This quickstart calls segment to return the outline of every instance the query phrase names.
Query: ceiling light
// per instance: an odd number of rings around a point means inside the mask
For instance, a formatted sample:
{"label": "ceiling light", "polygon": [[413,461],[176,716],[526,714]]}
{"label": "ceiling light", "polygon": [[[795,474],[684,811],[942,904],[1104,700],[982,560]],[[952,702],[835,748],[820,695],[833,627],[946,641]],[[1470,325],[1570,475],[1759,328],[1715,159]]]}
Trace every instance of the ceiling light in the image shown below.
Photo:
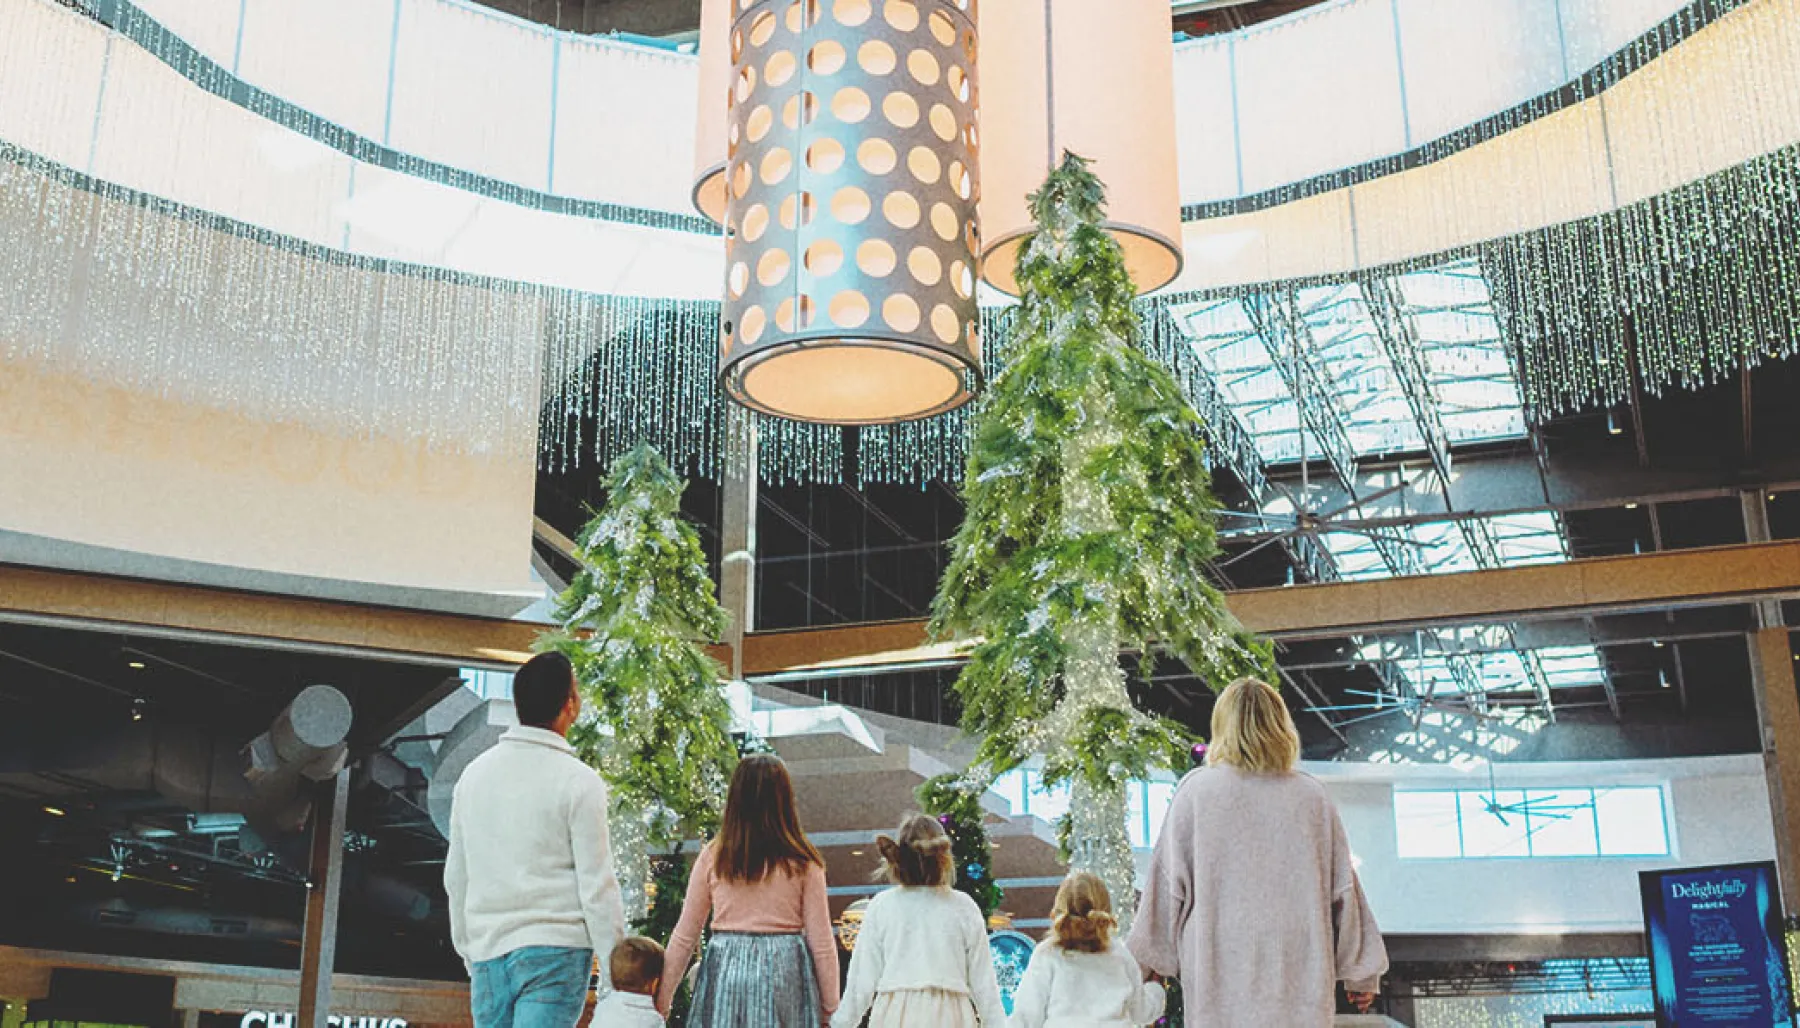
{"label": "ceiling light", "polygon": [[1635,502],[1629,502],[1625,504],[1625,509],[1630,510],[1635,510],[1639,508],[1639,503]]}
{"label": "ceiling light", "polygon": [[1169,7],[1150,2],[1097,3],[1092,0],[1046,0],[1042,2],[991,2],[981,5],[982,50],[982,276],[997,289],[1017,296],[1016,266],[1020,247],[1036,231],[1027,200],[1068,151],[1092,160],[1094,173],[1107,185],[1107,230],[1122,247],[1127,268],[1140,294],[1175,280],[1183,266],[1172,41]]}
{"label": "ceiling light", "polygon": [[141,721],[144,716],[146,705],[145,701],[141,698],[133,698],[131,705],[131,720],[135,722]]}
{"label": "ceiling light", "polygon": [[728,39],[731,29],[731,0],[703,0],[698,44],[699,62],[699,107],[696,120],[695,166],[691,202],[701,214],[716,224],[723,225],[726,215],[726,174],[729,152],[728,135],[731,64]]}
{"label": "ceiling light", "polygon": [[852,850],[849,855],[856,856],[860,856],[864,855],[864,850]]}
{"label": "ceiling light", "polygon": [[141,670],[146,668],[146,664],[140,661],[133,660],[133,661],[128,662],[128,667],[135,670]]}
{"label": "ceiling light", "polygon": [[971,399],[981,376],[976,297],[977,252],[976,26],[969,11],[947,1],[878,4],[863,0],[816,4],[739,0],[736,16],[722,32],[730,5],[713,0],[703,12],[696,207],[713,217],[722,208],[727,237],[719,378],[726,394],[747,407],[780,417],[823,424],[889,424],[956,409]]}
{"label": "ceiling light", "polygon": [[47,805],[43,807],[44,812],[52,816],[59,817],[65,816],[65,811],[54,806]]}

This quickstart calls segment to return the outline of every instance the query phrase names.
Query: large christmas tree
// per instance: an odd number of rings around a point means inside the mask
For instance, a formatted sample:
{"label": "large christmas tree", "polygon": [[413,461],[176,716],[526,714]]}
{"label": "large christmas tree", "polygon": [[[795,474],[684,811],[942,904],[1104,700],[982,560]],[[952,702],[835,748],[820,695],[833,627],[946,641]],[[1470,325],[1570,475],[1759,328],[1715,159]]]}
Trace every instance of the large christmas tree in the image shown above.
{"label": "large christmas tree", "polygon": [[1156,767],[1186,770],[1192,741],[1181,725],[1134,709],[1120,652],[1173,655],[1214,687],[1268,667],[1268,651],[1234,622],[1206,572],[1218,553],[1200,419],[1169,374],[1134,345],[1139,330],[1132,285],[1119,246],[1104,230],[1104,188],[1081,157],[1068,154],[1031,201],[1037,230],[1021,251],[1018,278],[1023,291],[1009,366],[994,382],[975,414],[964,491],[967,512],[933,608],[935,635],[980,640],[957,682],[965,730],[984,741],[965,781],[979,785],[1041,752],[1046,784],[1072,784],[1066,839],[1073,868],[1098,873],[1107,883],[1122,923],[1128,924],[1135,906],[1132,857],[1126,826],[1126,783]]}
{"label": "large christmas tree", "polygon": [[542,642],[570,656],[587,702],[585,716],[570,736],[579,753],[601,773],[611,789],[610,829],[628,919],[646,917],[651,852],[666,852],[686,838],[703,837],[716,829],[737,750],[730,734],[730,711],[721,687],[722,668],[702,647],[725,630],[728,616],[718,602],[697,533],[679,514],[683,484],[653,448],[639,447],[618,458],[610,471],[607,505],[585,527],[576,541],[581,567],[559,600],[554,615],[562,627]]}

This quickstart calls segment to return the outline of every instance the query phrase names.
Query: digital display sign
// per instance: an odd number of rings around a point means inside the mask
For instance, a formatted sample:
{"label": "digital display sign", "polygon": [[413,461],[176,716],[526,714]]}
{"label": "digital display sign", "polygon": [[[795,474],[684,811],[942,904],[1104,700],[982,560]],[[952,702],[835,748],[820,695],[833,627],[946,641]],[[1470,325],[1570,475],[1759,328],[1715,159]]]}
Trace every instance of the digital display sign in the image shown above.
{"label": "digital display sign", "polygon": [[1774,863],[1749,864],[1641,873],[1640,877],[1658,1028],[1795,1028],[1782,932],[1782,911]]}

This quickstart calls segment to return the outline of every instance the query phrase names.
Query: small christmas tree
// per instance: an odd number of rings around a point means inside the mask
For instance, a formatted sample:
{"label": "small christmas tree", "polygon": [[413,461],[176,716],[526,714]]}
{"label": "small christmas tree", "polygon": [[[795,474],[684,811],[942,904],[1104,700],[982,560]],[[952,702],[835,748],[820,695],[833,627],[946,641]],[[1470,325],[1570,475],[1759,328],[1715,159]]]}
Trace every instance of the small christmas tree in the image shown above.
{"label": "small christmas tree", "polygon": [[941,775],[924,782],[916,792],[922,811],[937,818],[951,841],[956,877],[954,887],[974,898],[984,917],[993,914],[1004,898],[1004,892],[993,877],[991,844],[987,834],[979,794],[968,789],[958,775]]}
{"label": "small christmas tree", "polygon": [[607,504],[578,535],[576,552],[582,566],[556,604],[555,617],[562,627],[541,642],[570,656],[586,700],[586,714],[570,737],[578,752],[603,775],[611,790],[610,831],[628,919],[645,919],[652,852],[669,852],[684,839],[709,835],[716,829],[737,751],[730,732],[730,711],[721,686],[722,669],[702,646],[725,631],[728,615],[718,603],[697,533],[679,514],[683,484],[652,447],[640,446],[620,457],[610,470]]}
{"label": "small christmas tree", "polygon": [[1009,367],[996,379],[975,415],[964,489],[967,512],[933,608],[934,635],[979,640],[957,682],[965,729],[984,741],[966,780],[979,785],[1041,752],[1045,784],[1072,783],[1066,838],[1073,868],[1100,874],[1125,925],[1135,909],[1134,868],[1126,826],[1126,783],[1156,767],[1186,770],[1192,740],[1179,724],[1135,710],[1119,660],[1121,650],[1174,655],[1217,689],[1235,676],[1266,669],[1269,653],[1233,621],[1206,571],[1218,553],[1200,419],[1169,374],[1133,345],[1139,329],[1132,285],[1119,247],[1104,230],[1104,188],[1080,157],[1068,155],[1031,201],[1037,230],[1021,251],[1018,277],[1023,292]]}

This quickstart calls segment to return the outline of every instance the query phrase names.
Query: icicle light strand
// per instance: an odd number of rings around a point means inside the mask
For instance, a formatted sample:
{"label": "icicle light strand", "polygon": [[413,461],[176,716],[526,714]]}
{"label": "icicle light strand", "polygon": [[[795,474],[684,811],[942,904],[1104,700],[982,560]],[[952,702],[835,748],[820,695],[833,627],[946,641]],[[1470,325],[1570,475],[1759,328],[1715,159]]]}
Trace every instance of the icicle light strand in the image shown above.
{"label": "icicle light strand", "polygon": [[[361,257],[298,240],[99,181],[0,141],[0,359],[69,371],[143,392],[342,432],[399,436],[488,454],[537,452],[543,467],[604,466],[638,442],[655,444],[683,474],[719,478],[723,465],[725,400],[717,389],[718,303],[601,296]],[[1610,214],[1366,272],[1355,279],[1373,281],[1474,256],[1489,283],[1531,420],[1627,401],[1634,383],[1646,393],[1699,388],[1800,350],[1800,148],[1788,148]],[[848,431],[758,417],[761,475],[770,484],[956,482],[966,459],[967,411],[914,423]],[[1304,282],[1142,300],[1147,349],[1174,372],[1201,411],[1218,409],[1215,388],[1167,310],[1222,295],[1244,300]],[[1209,426],[1215,458],[1239,470],[1256,468],[1228,422]],[[1007,309],[988,309],[981,319],[990,372],[1004,369]]]}

